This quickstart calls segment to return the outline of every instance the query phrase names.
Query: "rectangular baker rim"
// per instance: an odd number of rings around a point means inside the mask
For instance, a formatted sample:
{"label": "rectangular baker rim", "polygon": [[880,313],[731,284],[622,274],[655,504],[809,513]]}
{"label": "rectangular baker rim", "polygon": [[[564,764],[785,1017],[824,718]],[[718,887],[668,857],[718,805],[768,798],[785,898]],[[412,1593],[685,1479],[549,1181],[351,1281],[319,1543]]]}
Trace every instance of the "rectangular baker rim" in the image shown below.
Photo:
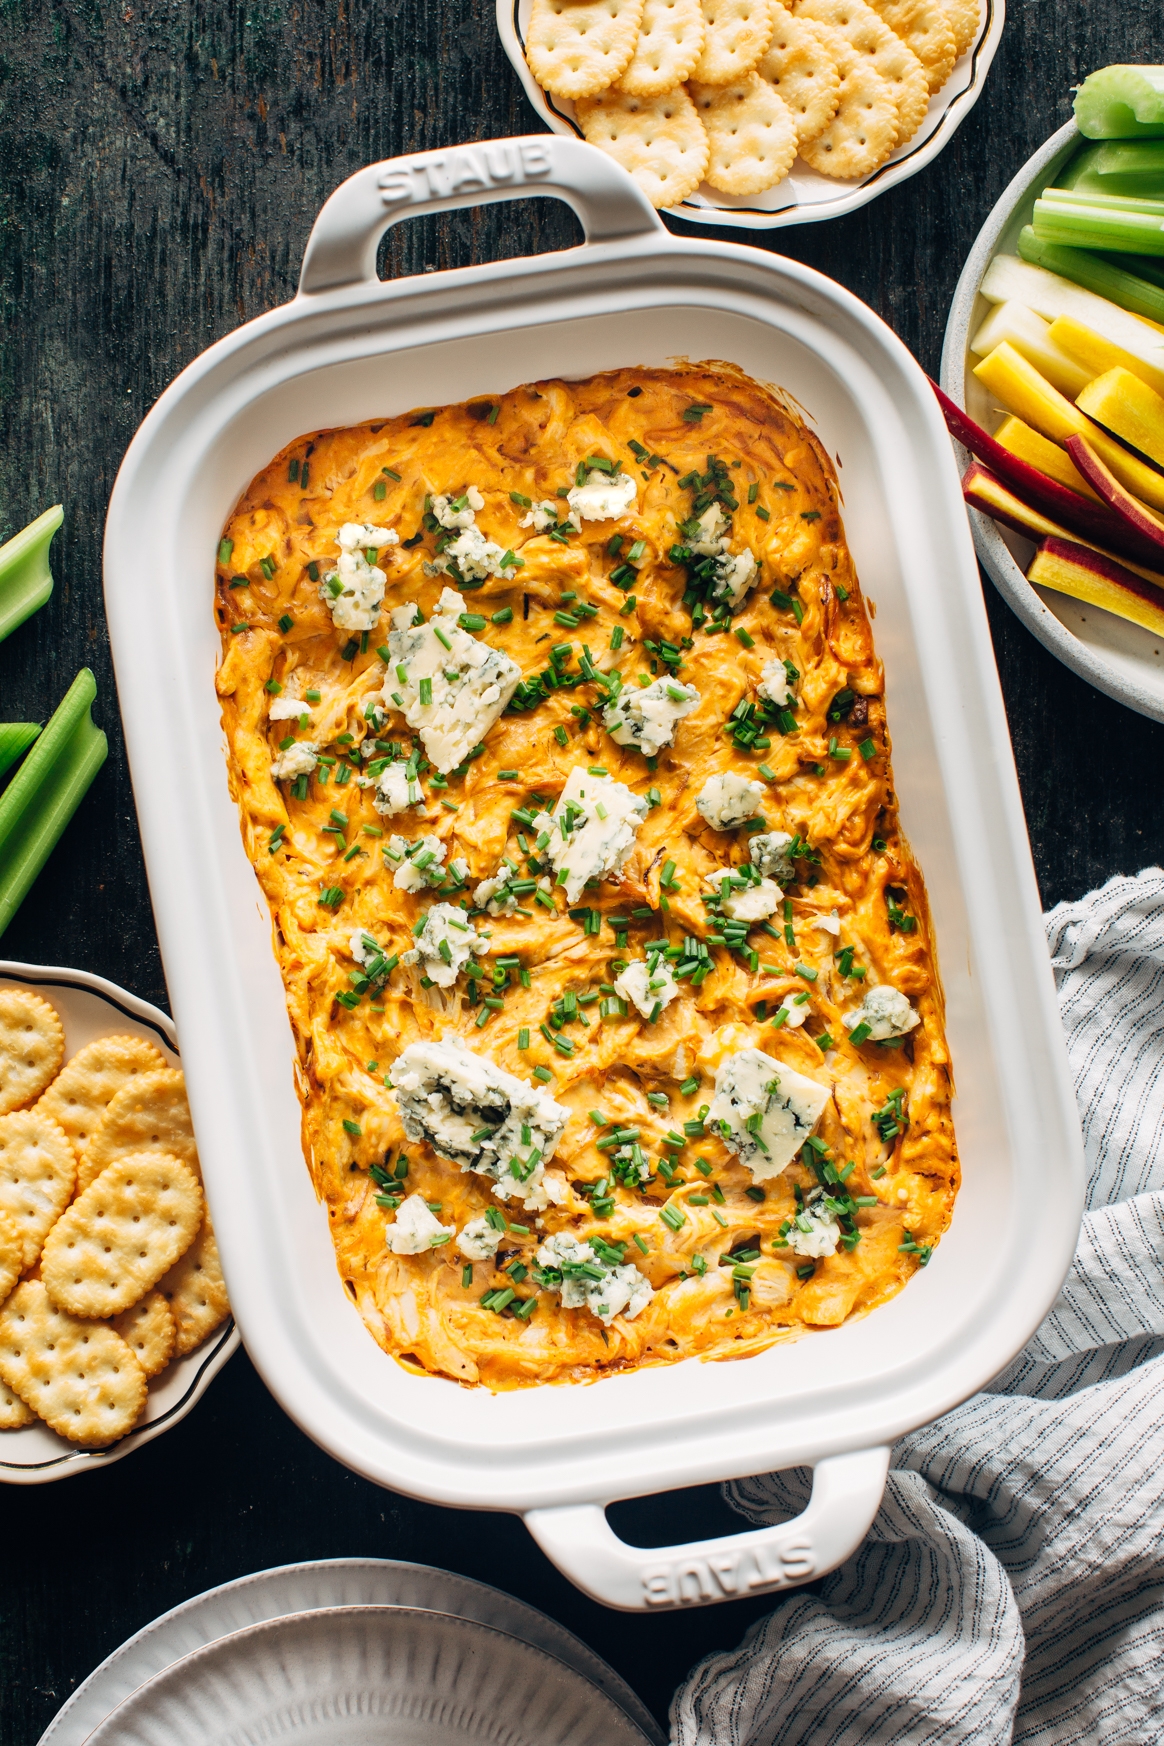
{"label": "rectangular baker rim", "polygon": [[[1082,1204],[1083,1152],[1003,707],[953,455],[926,379],[900,340],[855,297],[805,266],[740,245],[670,236],[620,168],[578,141],[536,135],[372,165],[344,183],[325,205],[307,247],[299,295],[210,346],[163,393],[132,441],[113,490],[104,544],[107,611],[151,891],[228,1285],[247,1349],[285,1411],[336,1458],[375,1481],[440,1503],[547,1513],[784,1466],[822,1463],[883,1446],[977,1391],[1019,1351],[1053,1303],[1074,1250]],[[871,1318],[737,1363],[638,1371],[586,1389],[546,1386],[499,1398],[406,1373],[379,1352],[341,1289],[299,1152],[290,1036],[265,913],[227,794],[207,581],[217,532],[250,476],[331,404],[394,410],[483,394],[535,375],[593,373],[578,363],[653,332],[696,357],[704,334],[750,347],[750,372],[778,378],[794,367],[844,404],[866,466],[841,473],[852,517],[882,534],[854,556],[874,574],[905,829],[913,840],[937,832],[927,867],[962,1098],[956,1118],[969,1170],[952,1224],[929,1269]],[[588,240],[577,249],[385,283],[375,277],[376,244],[399,217],[521,195],[565,198],[581,218]],[[873,491],[879,468],[894,487]]]}

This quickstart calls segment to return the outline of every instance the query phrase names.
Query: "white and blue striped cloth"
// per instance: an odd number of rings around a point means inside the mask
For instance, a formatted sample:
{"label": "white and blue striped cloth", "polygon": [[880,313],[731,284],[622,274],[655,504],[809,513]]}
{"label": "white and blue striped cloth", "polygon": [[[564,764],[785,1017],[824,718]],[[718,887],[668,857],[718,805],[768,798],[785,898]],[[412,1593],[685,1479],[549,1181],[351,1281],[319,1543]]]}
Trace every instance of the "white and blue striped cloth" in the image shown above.
{"label": "white and blue striped cloth", "polygon": [[[674,1746],[1032,1746],[1164,1742],[1164,869],[1152,868],[1050,912],[1045,919],[1082,1120],[1089,1174],[1086,1216],[1074,1265],[1058,1301],[1033,1340],[988,1390],[896,1446],[883,1505],[859,1553],[810,1592],[793,1595],[749,1631],[739,1649],[700,1662],[672,1701]],[[803,1508],[808,1493],[803,1473],[757,1477],[724,1488],[730,1502],[753,1522],[779,1521]]]}

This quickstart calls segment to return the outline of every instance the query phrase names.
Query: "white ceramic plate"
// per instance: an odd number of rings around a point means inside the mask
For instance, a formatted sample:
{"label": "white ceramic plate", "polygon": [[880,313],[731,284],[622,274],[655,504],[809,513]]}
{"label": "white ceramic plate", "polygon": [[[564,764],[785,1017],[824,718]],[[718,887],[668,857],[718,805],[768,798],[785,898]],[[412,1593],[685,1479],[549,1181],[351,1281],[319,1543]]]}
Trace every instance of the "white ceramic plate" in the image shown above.
{"label": "white ceramic plate", "polygon": [[[1000,526],[978,510],[968,512],[980,562],[1012,609],[1046,648],[1075,673],[1107,695],[1150,718],[1164,721],[1164,638],[1070,597],[1031,586],[1024,574],[1035,552],[1034,543]],[[991,306],[978,294],[981,281],[994,255],[1016,252],[1019,232],[1031,219],[1034,201],[1076,149],[1081,138],[1073,120],[1055,133],[1024,165],[1000,198],[978,236],[956,288],[945,335],[941,369],[942,389],[986,429],[993,428],[993,401],[971,373],[977,360],[969,351],[969,342]],[[955,445],[964,469],[971,457]]]}
{"label": "white ceramic plate", "polygon": [[87,1678],[57,1714],[38,1746],[82,1746],[96,1727],[135,1690],[183,1658],[215,1641],[266,1620],[310,1611],[367,1604],[401,1606],[477,1620],[548,1653],[590,1681],[627,1713],[654,1746],[663,1746],[663,1736],[648,1709],[619,1675],[584,1643],[551,1618],[506,1593],[451,1572],[400,1561],[344,1559],[292,1565],[255,1573],[196,1596],[156,1619],[124,1643]]}
{"label": "white ceramic plate", "polygon": [[[202,1347],[172,1364],[150,1384],[145,1417],[136,1429],[106,1450],[80,1450],[39,1422],[19,1431],[0,1432],[0,1483],[37,1484],[74,1476],[117,1461],[170,1428],[188,1414],[241,1342],[233,1321],[228,1319]],[[15,985],[33,987],[57,1009],[65,1029],[66,1060],[89,1041],[111,1034],[134,1034],[154,1044],[172,1065],[180,1066],[174,1024],[163,1012],[104,979],[82,971],[0,960],[0,988]]]}
{"label": "white ceramic plate", "polygon": [[89,1746],[264,1746],[275,1738],[301,1746],[450,1746],[458,1740],[500,1746],[644,1746],[645,1737],[616,1704],[576,1671],[542,1650],[475,1621],[417,1609],[363,1606],[308,1612],[255,1624],[195,1651],[139,1688],[91,1734]]}
{"label": "white ceramic plate", "polygon": [[[982,0],[979,33],[970,50],[959,60],[942,90],[931,99],[927,115],[915,136],[874,173],[858,183],[841,182],[821,176],[798,158],[790,175],[779,186],[759,195],[732,197],[703,184],[696,193],[668,212],[693,224],[761,230],[829,219],[853,211],[919,171],[941,152],[980,95],[1003,31],[1006,0]],[[535,111],[554,132],[581,137],[572,102],[542,91],[525,60],[524,46],[532,0],[496,0],[498,33]]]}

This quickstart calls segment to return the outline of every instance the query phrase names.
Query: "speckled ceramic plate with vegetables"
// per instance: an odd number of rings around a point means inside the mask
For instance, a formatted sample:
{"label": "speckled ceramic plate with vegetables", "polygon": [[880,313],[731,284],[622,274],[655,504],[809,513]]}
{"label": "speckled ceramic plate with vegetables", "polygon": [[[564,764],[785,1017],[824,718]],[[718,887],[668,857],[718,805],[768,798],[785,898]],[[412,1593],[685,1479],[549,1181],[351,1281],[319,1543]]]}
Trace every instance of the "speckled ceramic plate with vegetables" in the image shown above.
{"label": "speckled ceramic plate with vegetables", "polygon": [[[1056,132],[1019,172],[993,210],[963,269],[948,321],[941,371],[942,389],[973,424],[950,418],[950,429],[979,456],[967,473],[965,488],[976,547],[985,569],[1019,617],[1059,660],[1097,688],[1148,717],[1164,721],[1164,365],[1164,260],[1158,249],[1164,205],[1164,119],[1138,124],[1118,107],[1129,75],[1150,109],[1164,108],[1143,75],[1160,69],[1114,68],[1089,79],[1079,95],[1096,142],[1090,145],[1074,120]],[[1006,414],[992,450],[982,438],[996,426],[1000,407]],[[1124,139],[1097,130],[1126,126]]]}

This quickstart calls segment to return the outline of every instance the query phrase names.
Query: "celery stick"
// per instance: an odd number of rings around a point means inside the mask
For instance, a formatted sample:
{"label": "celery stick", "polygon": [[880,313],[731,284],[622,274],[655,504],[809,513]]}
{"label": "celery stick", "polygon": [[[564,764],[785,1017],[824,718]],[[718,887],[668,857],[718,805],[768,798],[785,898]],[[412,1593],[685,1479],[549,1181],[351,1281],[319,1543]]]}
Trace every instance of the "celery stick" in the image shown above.
{"label": "celery stick", "polygon": [[1113,139],[1164,136],[1164,66],[1115,65],[1104,68],[1089,76],[1079,88],[1074,99],[1075,119],[1083,136],[1094,139]]}
{"label": "celery stick", "polygon": [[89,710],[97,692],[92,671],[82,669],[20,770],[0,798],[0,935],[4,932],[108,754],[106,735],[92,723]]}
{"label": "celery stick", "polygon": [[1161,260],[1137,255],[1123,254],[1113,258],[1110,263],[1123,271],[1132,273],[1154,285],[1164,290],[1164,264]]}
{"label": "celery stick", "polygon": [[1164,323],[1164,290],[1086,250],[1052,243],[1037,237],[1032,227],[1026,225],[1021,232],[1018,241],[1018,253],[1022,260],[1068,279],[1124,309],[1158,323]]}
{"label": "celery stick", "polygon": [[1040,240],[1073,247],[1104,249],[1108,251],[1164,255],[1164,205],[1157,202],[1135,200],[1124,197],[1048,189],[1035,203],[1032,222],[1035,233]]}
{"label": "celery stick", "polygon": [[46,511],[0,547],[0,642],[48,601],[52,592],[53,580],[49,563],[49,549],[53,537],[63,521],[63,507],[58,505]]}
{"label": "celery stick", "polygon": [[40,724],[24,723],[0,723],[0,776],[7,771],[39,736],[41,729]]}
{"label": "celery stick", "polygon": [[1164,198],[1164,139],[1106,142],[1089,145],[1073,157],[1060,173],[1058,186],[1069,190],[1135,196],[1152,199]]}

